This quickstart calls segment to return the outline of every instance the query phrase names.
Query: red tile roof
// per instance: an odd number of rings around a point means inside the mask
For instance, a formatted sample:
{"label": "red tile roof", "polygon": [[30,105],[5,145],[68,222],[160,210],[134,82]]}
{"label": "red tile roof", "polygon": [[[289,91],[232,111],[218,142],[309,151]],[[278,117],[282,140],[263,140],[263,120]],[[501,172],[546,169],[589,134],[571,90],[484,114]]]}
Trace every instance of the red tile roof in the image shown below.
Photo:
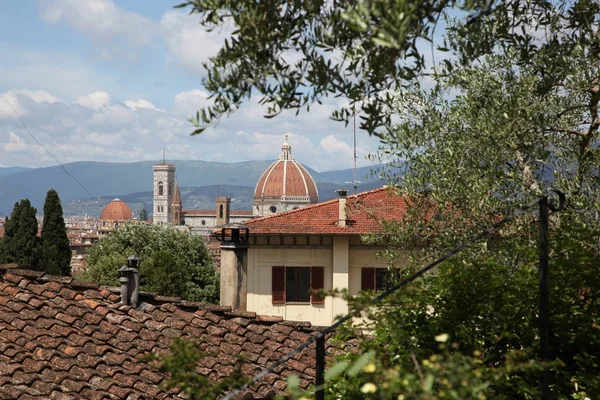
{"label": "red tile roof", "polygon": [[395,220],[403,218],[406,213],[408,199],[399,195],[391,189],[385,187],[353,195],[347,197],[347,226],[343,227],[338,225],[339,213],[339,198],[294,210],[246,222],[245,225],[249,227],[251,235],[285,235],[292,234],[315,235],[358,235],[378,232],[381,228],[380,219]]}
{"label": "red tile roof", "polygon": [[[157,296],[141,297],[141,301],[153,300],[155,305],[147,304],[137,309],[117,303],[120,297],[107,288],[69,278],[45,275],[41,272],[16,269],[16,265],[0,265],[0,399],[58,398],[62,399],[139,398],[176,398],[178,390],[167,392],[160,386],[167,376],[139,358],[151,352],[166,353],[173,338],[179,336],[194,339],[201,351],[212,354],[199,362],[196,371],[217,382],[233,371],[237,355],[244,354],[247,362],[241,369],[247,376],[252,376],[296,346],[306,341],[314,331],[310,324],[286,322],[277,317],[257,316],[253,313],[232,312],[228,307],[208,306]],[[285,388],[288,374],[297,374],[304,389],[314,381],[314,347],[306,349],[246,392],[246,398],[263,398],[271,394],[280,394]],[[329,354],[341,351],[328,344]],[[175,302],[160,305],[164,301]]]}
{"label": "red tile roof", "polygon": [[133,214],[127,204],[117,198],[115,198],[104,208],[100,216],[100,220],[121,221],[130,220],[133,218]]}
{"label": "red tile roof", "polygon": [[303,165],[294,160],[279,160],[270,165],[258,180],[254,194],[255,199],[266,198],[299,197],[308,197],[318,202],[318,192],[317,187],[312,177]]}

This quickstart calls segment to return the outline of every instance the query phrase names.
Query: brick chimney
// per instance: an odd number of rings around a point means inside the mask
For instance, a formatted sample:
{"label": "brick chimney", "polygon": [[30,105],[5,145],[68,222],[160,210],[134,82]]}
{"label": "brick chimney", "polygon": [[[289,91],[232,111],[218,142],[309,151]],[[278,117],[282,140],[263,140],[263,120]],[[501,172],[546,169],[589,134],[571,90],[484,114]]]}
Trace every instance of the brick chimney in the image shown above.
{"label": "brick chimney", "polygon": [[220,277],[220,305],[225,306],[229,306],[233,309],[243,311],[247,311],[247,266],[249,229],[243,225],[231,224],[222,227],[219,234],[221,254]]}
{"label": "brick chimney", "polygon": [[343,189],[339,189],[335,191],[338,193],[339,198],[338,225],[340,227],[346,227],[347,221],[347,209],[346,211],[347,201],[346,197],[347,195],[347,191]]}

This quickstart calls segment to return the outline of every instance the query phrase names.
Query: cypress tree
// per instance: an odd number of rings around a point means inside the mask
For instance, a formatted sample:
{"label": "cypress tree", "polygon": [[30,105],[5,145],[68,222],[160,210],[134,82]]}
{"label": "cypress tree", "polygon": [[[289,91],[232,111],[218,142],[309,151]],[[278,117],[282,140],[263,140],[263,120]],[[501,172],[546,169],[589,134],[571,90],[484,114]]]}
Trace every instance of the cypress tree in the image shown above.
{"label": "cypress tree", "polygon": [[11,216],[6,220],[5,227],[5,236],[3,241],[4,257],[6,262],[14,262],[25,268],[37,269],[39,261],[39,238],[37,237],[38,227],[36,216],[37,211],[36,208],[32,207],[28,199],[23,199],[19,203],[15,203]]}
{"label": "cypress tree", "polygon": [[58,194],[54,189],[50,189],[47,194],[44,206],[44,217],[41,237],[42,241],[41,261],[40,263],[41,269],[50,274],[59,275],[70,275],[71,269],[70,265],[71,257],[71,253],[64,220],[62,208]]}
{"label": "cypress tree", "polygon": [[146,210],[145,207],[142,207],[141,211],[140,209],[139,217],[140,221],[147,221],[148,219],[148,215]]}

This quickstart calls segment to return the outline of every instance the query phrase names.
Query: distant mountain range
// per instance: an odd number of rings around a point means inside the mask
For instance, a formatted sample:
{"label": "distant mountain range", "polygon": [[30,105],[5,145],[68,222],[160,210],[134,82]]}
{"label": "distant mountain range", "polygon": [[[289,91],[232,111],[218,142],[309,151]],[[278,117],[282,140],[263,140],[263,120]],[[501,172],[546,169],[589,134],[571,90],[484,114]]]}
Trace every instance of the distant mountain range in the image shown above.
{"label": "distant mountain range", "polygon": [[[65,164],[65,169],[95,196],[99,201],[93,198],[58,166],[32,169],[15,167],[9,168],[0,168],[0,215],[9,215],[15,202],[28,197],[41,215],[46,192],[52,188],[57,190],[61,198],[66,215],[82,215],[99,216],[104,205],[117,196],[127,203],[136,215],[143,206],[151,215],[152,207],[152,166],[158,162],[152,161],[129,163],[79,162]],[[177,166],[177,179],[180,186],[184,209],[212,209],[215,205],[215,196],[220,195],[232,197],[232,209],[250,209],[252,202],[254,186],[260,176],[273,161],[255,161],[235,163],[228,163],[197,161],[167,161]],[[353,169],[319,172],[307,167],[317,184],[321,202],[336,196],[335,189],[344,188],[352,192]],[[385,182],[371,172],[380,167],[361,167],[357,171],[357,180],[362,181],[359,185],[360,192],[382,186]]]}
{"label": "distant mountain range", "polygon": [[4,176],[16,174],[17,173],[26,171],[30,170],[30,168],[18,167],[0,167],[0,176]]}

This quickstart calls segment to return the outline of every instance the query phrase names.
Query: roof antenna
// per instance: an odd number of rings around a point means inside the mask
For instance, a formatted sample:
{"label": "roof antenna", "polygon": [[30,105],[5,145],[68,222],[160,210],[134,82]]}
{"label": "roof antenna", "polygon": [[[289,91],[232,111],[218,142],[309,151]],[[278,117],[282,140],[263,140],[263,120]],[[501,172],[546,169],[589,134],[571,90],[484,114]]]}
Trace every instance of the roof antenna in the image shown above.
{"label": "roof antenna", "polygon": [[356,107],[354,103],[353,108],[353,157],[354,161],[353,172],[353,178],[351,182],[345,182],[348,183],[352,183],[354,190],[354,194],[358,194],[357,193],[358,184],[362,182],[361,181],[357,181],[356,177],[357,171],[357,156],[356,133]]}
{"label": "roof antenna", "polygon": [[165,147],[163,147],[163,164],[166,164],[166,158]]}

